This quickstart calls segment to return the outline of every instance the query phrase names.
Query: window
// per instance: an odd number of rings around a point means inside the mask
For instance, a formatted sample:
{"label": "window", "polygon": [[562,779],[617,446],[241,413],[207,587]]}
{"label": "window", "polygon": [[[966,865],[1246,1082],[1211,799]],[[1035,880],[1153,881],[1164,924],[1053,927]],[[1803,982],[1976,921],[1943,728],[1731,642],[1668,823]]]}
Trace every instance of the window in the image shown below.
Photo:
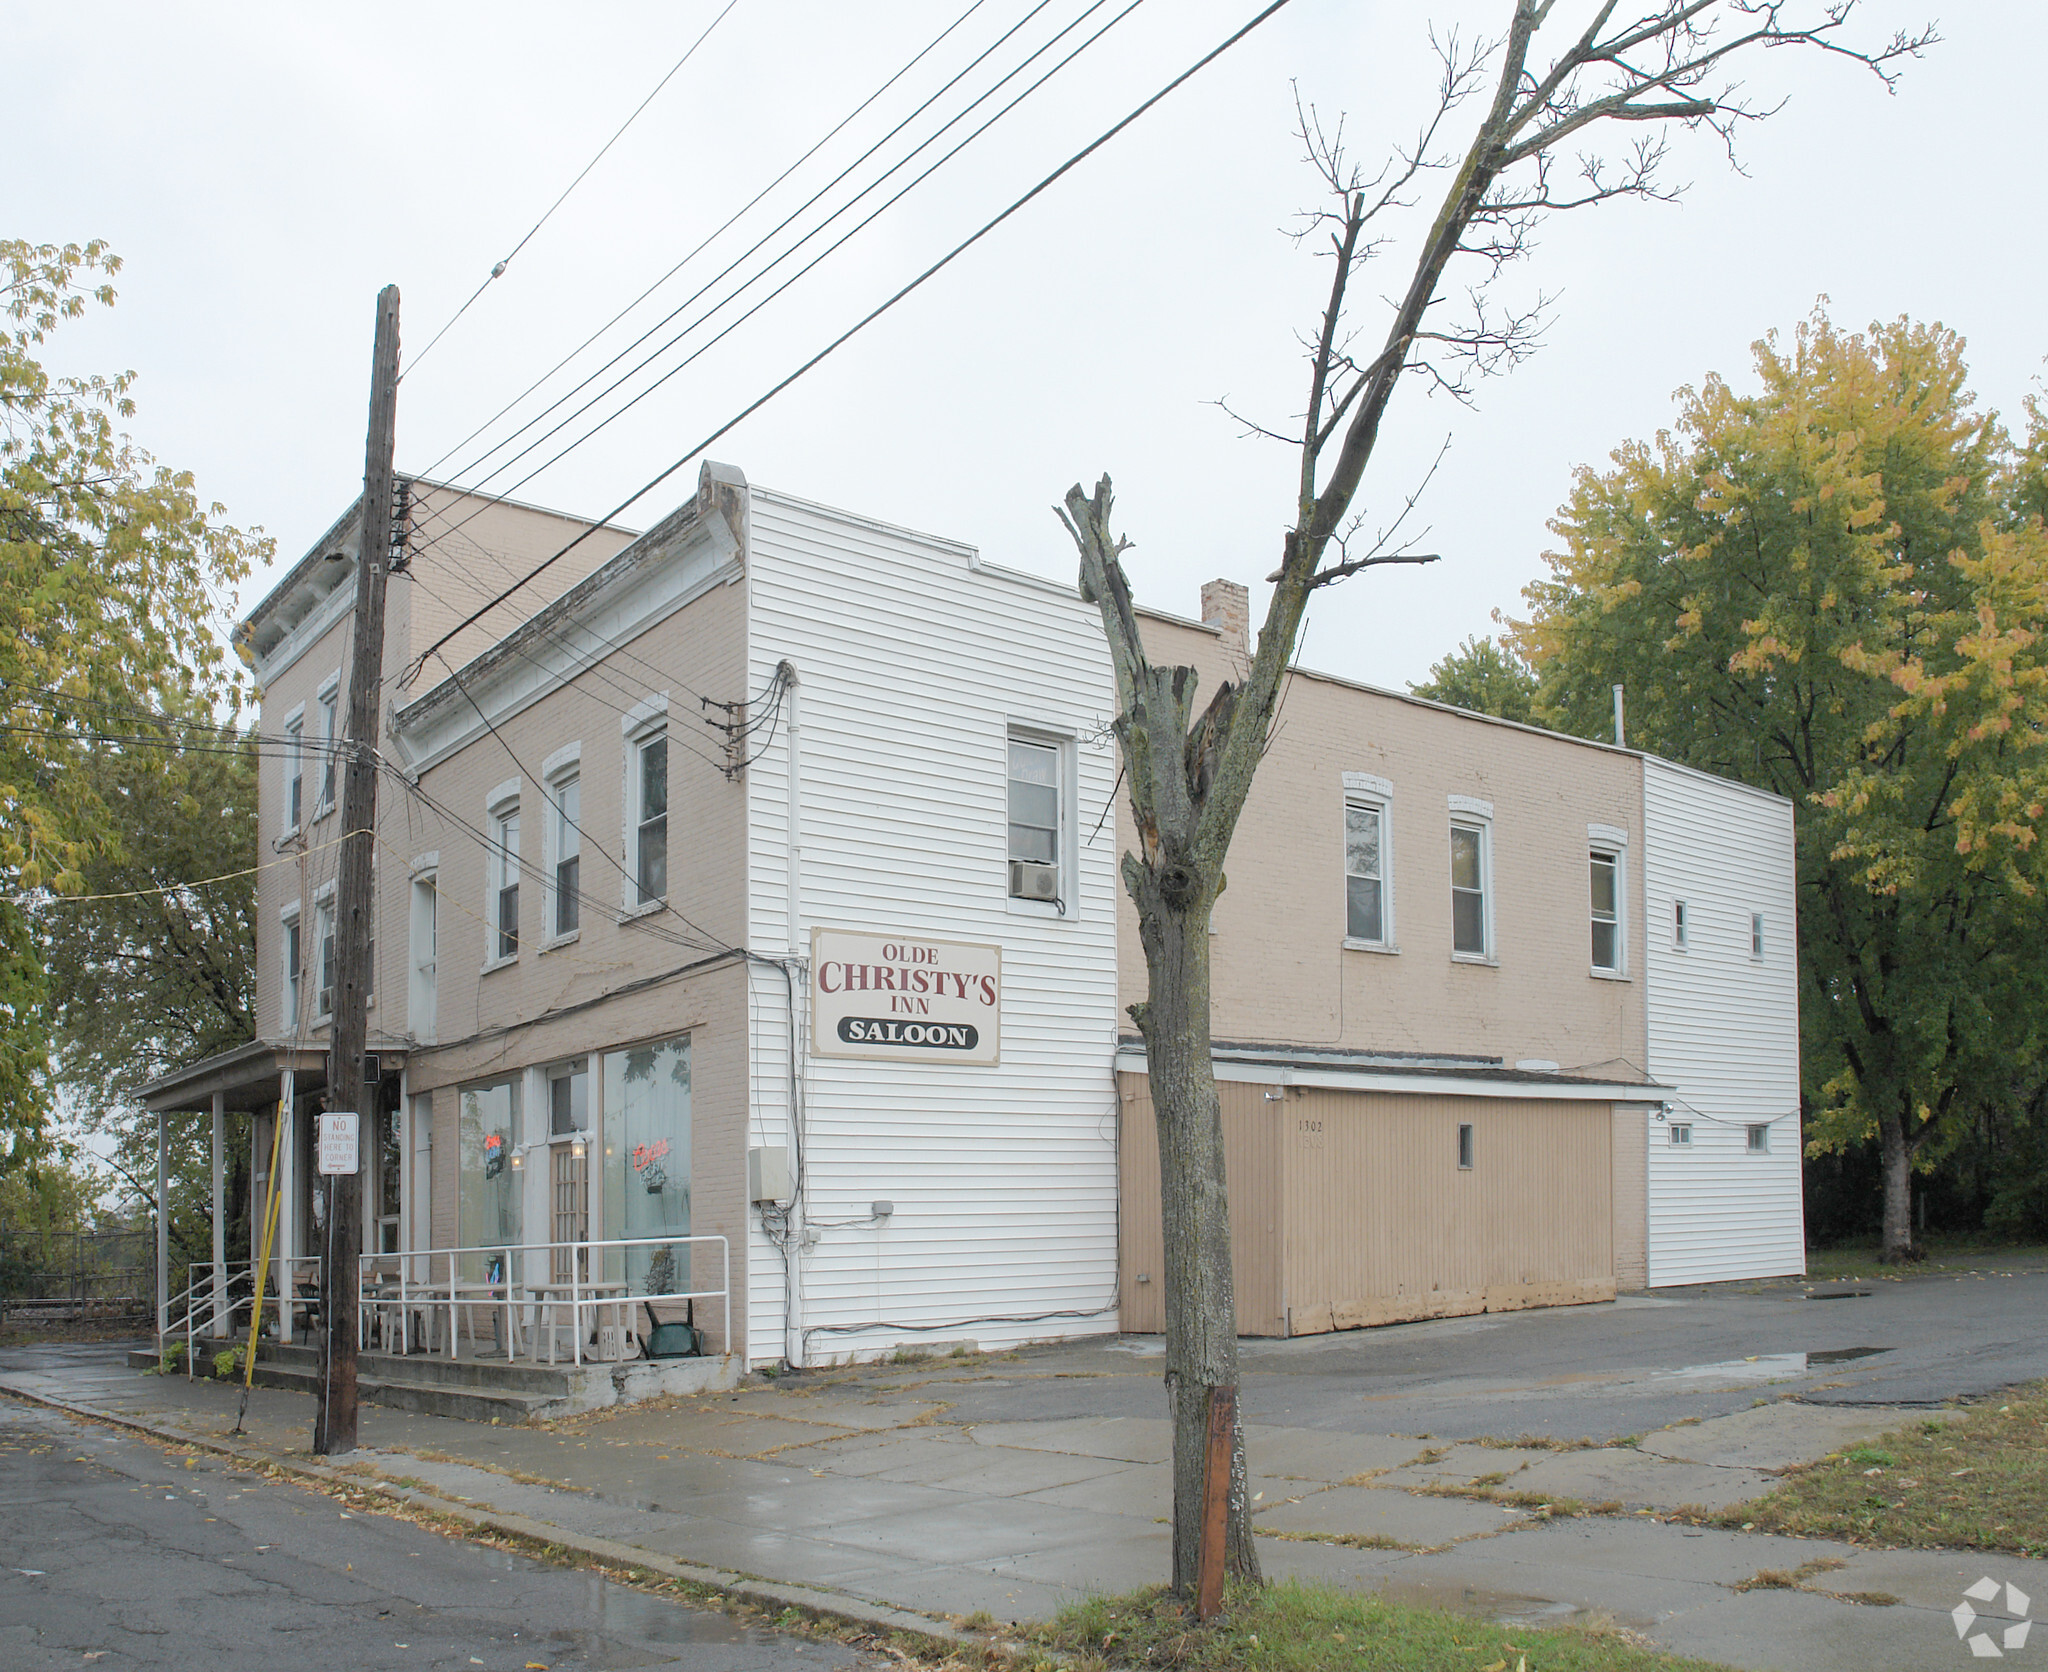
{"label": "window", "polygon": [[1672,1122],[1668,1129],[1668,1139],[1670,1147],[1689,1147],[1692,1142],[1692,1125],[1688,1122]]}
{"label": "window", "polygon": [[322,1022],[332,1016],[335,981],[334,909],[331,897],[316,907],[315,940],[315,953],[317,968],[315,1019]]}
{"label": "window", "polygon": [[303,820],[304,758],[304,717],[301,709],[294,711],[285,723],[286,751],[285,771],[286,775],[284,832],[288,835],[298,830]]}
{"label": "window", "polygon": [[588,1127],[588,1076],[586,1062],[579,1060],[551,1071],[548,1082],[550,1105],[550,1137],[566,1137],[585,1132]]}
{"label": "window", "polygon": [[639,904],[645,905],[664,898],[668,888],[667,800],[668,741],[665,729],[636,742],[634,754],[635,765],[634,876]]}
{"label": "window", "polygon": [[521,1136],[521,1080],[516,1077],[464,1087],[459,1091],[458,1246],[488,1250],[460,1257],[460,1275],[468,1281],[517,1279],[518,1273],[510,1268],[523,1237],[523,1182]]}
{"label": "window", "polygon": [[1450,861],[1452,904],[1453,954],[1484,959],[1490,952],[1487,930],[1487,834],[1485,826],[1453,824],[1450,831]]}
{"label": "window", "polygon": [[[604,1055],[601,1062],[604,1136],[602,1171],[604,1235],[624,1239],[682,1238],[691,1233],[692,1165],[692,1082],[689,1037],[685,1035]],[[604,1281],[626,1282],[635,1294],[672,1295],[692,1288],[690,1244],[642,1242],[639,1246],[605,1251]]]}
{"label": "window", "polygon": [[1470,1123],[1460,1123],[1458,1130],[1458,1166],[1460,1170],[1471,1170],[1474,1165],[1474,1126]]}
{"label": "window", "polygon": [[321,690],[318,698],[319,724],[318,740],[321,753],[321,791],[316,813],[324,813],[332,810],[335,798],[336,778],[339,688],[339,674]]}
{"label": "window", "polygon": [[1378,945],[1386,943],[1385,807],[1347,796],[1345,808],[1346,939]]}
{"label": "window", "polygon": [[1063,896],[1060,872],[1060,753],[1058,745],[1012,736],[1007,743],[1007,833],[1009,868],[1009,893],[1012,898],[1058,902]]}
{"label": "window", "polygon": [[1747,1137],[1746,1148],[1748,1153],[1755,1154],[1768,1153],[1770,1129],[1768,1123],[1755,1123],[1747,1125]]}
{"label": "window", "polygon": [[1688,934],[1687,903],[1683,900],[1675,900],[1673,908],[1673,947],[1680,952],[1688,949]]}
{"label": "window", "polygon": [[558,778],[551,787],[553,873],[551,934],[559,938],[577,932],[580,921],[580,778],[573,773]]}
{"label": "window", "polygon": [[487,927],[488,967],[517,957],[520,945],[519,881],[520,810],[517,779],[500,786],[488,801],[490,843]]}
{"label": "window", "polygon": [[425,863],[415,869],[412,884],[410,934],[412,966],[408,1026],[415,1039],[430,1040],[435,1036],[438,947],[438,874]]}
{"label": "window", "polygon": [[1765,955],[1764,938],[1764,918],[1762,913],[1753,913],[1751,923],[1751,944],[1750,955],[1753,961],[1762,961]]}
{"label": "window", "polygon": [[1621,967],[1621,945],[1619,855],[1594,849],[1590,854],[1591,905],[1591,963],[1596,971],[1619,973]]}
{"label": "window", "polygon": [[300,1023],[301,1013],[303,958],[299,910],[296,905],[286,911],[283,929],[284,974],[285,978],[282,1014],[284,1028],[288,1032],[296,1031]]}

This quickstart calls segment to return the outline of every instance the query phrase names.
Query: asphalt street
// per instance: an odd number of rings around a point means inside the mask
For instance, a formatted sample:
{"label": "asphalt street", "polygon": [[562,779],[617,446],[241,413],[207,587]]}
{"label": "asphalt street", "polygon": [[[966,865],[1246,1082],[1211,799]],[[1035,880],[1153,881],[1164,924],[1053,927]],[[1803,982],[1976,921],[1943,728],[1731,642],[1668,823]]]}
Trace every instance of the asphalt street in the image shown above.
{"label": "asphalt street", "polygon": [[180,1456],[141,1437],[0,1399],[0,1669],[23,1672],[52,1668],[205,1667],[211,1672],[273,1672],[298,1665],[350,1669],[566,1669],[686,1666],[693,1672],[850,1672],[871,1662],[846,1647],[768,1631],[565,1569],[449,1538],[387,1515],[351,1511],[330,1496],[269,1479],[216,1456]]}

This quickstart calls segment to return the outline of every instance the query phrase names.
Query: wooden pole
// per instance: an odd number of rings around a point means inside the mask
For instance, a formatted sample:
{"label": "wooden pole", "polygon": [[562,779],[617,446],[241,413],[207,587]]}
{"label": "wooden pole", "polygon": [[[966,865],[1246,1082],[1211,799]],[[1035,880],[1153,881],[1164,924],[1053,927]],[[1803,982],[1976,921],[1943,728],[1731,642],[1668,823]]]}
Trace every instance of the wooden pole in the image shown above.
{"label": "wooden pole", "polygon": [[383,665],[385,592],[393,536],[395,407],[399,359],[399,290],[387,285],[378,297],[361,519],[361,534],[345,746],[339,769],[342,785],[342,839],[338,867],[335,932],[336,990],[327,1071],[326,1108],[359,1114],[357,1171],[330,1179],[321,1282],[324,1347],[313,1450],[326,1456],[351,1452],[358,1442],[357,1354],[362,1169],[375,1115],[377,1087],[365,1084],[363,1060],[367,1043],[367,1004],[375,975],[368,965],[375,920],[372,867],[377,782],[376,747]]}
{"label": "wooden pole", "polygon": [[1221,1610],[1225,1575],[1229,1503],[1235,1432],[1236,1391],[1228,1386],[1209,1389],[1196,1605],[1197,1619],[1207,1622]]}

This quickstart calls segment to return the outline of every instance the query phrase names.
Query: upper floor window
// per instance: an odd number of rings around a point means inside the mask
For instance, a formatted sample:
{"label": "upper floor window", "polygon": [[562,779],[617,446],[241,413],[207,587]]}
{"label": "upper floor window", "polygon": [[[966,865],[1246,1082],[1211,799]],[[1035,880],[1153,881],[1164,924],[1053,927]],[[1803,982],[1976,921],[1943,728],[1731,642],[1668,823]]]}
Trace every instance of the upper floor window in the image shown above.
{"label": "upper floor window", "polygon": [[1675,900],[1673,906],[1673,945],[1675,950],[1684,951],[1688,949],[1689,941],[1688,906],[1685,900]]}
{"label": "upper floor window", "polygon": [[1748,1153],[1768,1153],[1769,1147],[1770,1126],[1766,1123],[1754,1123],[1748,1125],[1746,1131],[1746,1149]]}
{"label": "upper floor window", "polygon": [[520,845],[520,810],[516,781],[492,796],[489,807],[491,840],[487,932],[490,963],[516,958],[520,945],[519,859]]}
{"label": "upper floor window", "polygon": [[333,807],[335,798],[339,717],[339,678],[338,674],[321,689],[318,700],[319,731],[318,742],[321,755],[321,791],[316,812],[326,812]]}
{"label": "upper floor window", "polygon": [[285,763],[284,832],[288,834],[297,831],[303,822],[304,760],[304,716],[302,709],[294,711],[285,724],[286,752]]}
{"label": "upper floor window", "polygon": [[577,932],[580,922],[580,777],[574,773],[561,774],[550,786],[552,869],[552,935],[559,938]]}
{"label": "upper floor window", "polygon": [[640,905],[664,899],[668,890],[667,794],[669,749],[666,729],[639,739],[634,747],[633,875]]}
{"label": "upper floor window", "polygon": [[284,984],[282,1015],[284,1029],[288,1032],[296,1031],[301,1021],[303,958],[301,924],[298,906],[294,905],[285,913],[283,927]]}
{"label": "upper floor window", "polygon": [[410,935],[412,967],[408,1027],[415,1039],[430,1040],[435,1036],[438,947],[438,877],[431,860],[417,865],[412,882]]}
{"label": "upper floor window", "polygon": [[1669,1143],[1670,1147],[1686,1147],[1692,1144],[1692,1125],[1688,1122],[1673,1122],[1668,1126]]}
{"label": "upper floor window", "polygon": [[331,898],[316,906],[315,939],[315,955],[317,963],[317,997],[315,1009],[315,1021],[324,1021],[332,1017],[334,1006],[334,991],[336,983],[334,906]]}
{"label": "upper floor window", "polygon": [[1626,971],[1625,854],[1629,834],[1625,829],[1599,824],[1588,825],[1590,891],[1591,965],[1593,974],[1621,976]]}
{"label": "upper floor window", "polygon": [[1062,907],[1066,894],[1062,872],[1063,829],[1062,750],[1060,743],[1011,734],[1008,739],[1006,775],[1008,894],[1013,899],[1046,902]]}
{"label": "upper floor window", "polygon": [[1386,809],[1382,804],[1347,795],[1345,811],[1346,939],[1381,945],[1389,938],[1386,931]]}
{"label": "upper floor window", "polygon": [[1753,961],[1763,961],[1765,954],[1765,932],[1764,917],[1762,913],[1753,913],[1751,921],[1751,940],[1750,955]]}

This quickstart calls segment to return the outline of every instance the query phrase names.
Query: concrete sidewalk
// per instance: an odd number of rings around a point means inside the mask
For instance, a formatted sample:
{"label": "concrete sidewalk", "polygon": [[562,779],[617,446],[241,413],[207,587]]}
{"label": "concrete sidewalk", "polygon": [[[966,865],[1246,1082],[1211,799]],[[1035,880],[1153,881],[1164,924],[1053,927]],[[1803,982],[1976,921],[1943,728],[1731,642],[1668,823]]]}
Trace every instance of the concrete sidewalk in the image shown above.
{"label": "concrete sidewalk", "polygon": [[[358,1466],[451,1504],[608,1549],[624,1548],[799,1589],[822,1606],[953,1620],[984,1612],[1003,1622],[1043,1618],[1082,1594],[1157,1584],[1168,1570],[1169,1434],[1164,1418],[1128,1415],[970,1422],[958,1408],[978,1389],[1085,1376],[1057,1351],[920,1366],[872,1366],[529,1426],[490,1426],[364,1407]],[[1965,1588],[1987,1574],[2048,1598],[2048,1563],[1964,1554],[1867,1551],[1843,1544],[1695,1528],[1659,1518],[1657,1510],[1739,1503],[1768,1489],[1774,1471],[1931,1414],[1924,1410],[1824,1407],[1774,1400],[1616,1444],[1568,1450],[1254,1424],[1246,1437],[1267,1575],[1299,1575],[1525,1624],[1603,1617],[1685,1653],[1740,1666],[1804,1672],[1915,1672],[1969,1656],[1949,1617]],[[233,1424],[239,1388],[128,1372],[113,1349],[0,1350],[0,1389],[218,1446]],[[250,1404],[247,1446],[303,1464],[313,1412],[309,1396],[258,1389]],[[1735,1589],[1763,1569],[1789,1570],[1824,1563],[1799,1589]],[[1552,1518],[1535,1506],[1564,1499],[1619,1506],[1607,1513]],[[1462,1494],[1491,1491],[1516,1494],[1512,1506]]]}

